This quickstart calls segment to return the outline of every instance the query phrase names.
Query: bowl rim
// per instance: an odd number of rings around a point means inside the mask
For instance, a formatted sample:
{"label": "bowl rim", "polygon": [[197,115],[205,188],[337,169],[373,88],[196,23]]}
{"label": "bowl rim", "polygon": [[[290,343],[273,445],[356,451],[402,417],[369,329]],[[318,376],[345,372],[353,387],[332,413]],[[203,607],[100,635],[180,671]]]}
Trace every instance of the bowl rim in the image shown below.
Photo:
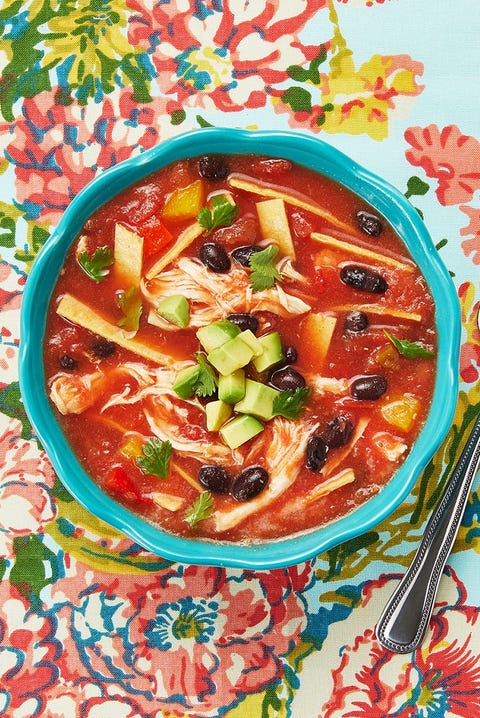
{"label": "bowl rim", "polygon": [[[397,188],[318,137],[294,131],[274,130],[255,131],[220,127],[210,127],[189,131],[166,140],[153,148],[109,168],[89,182],[72,201],[37,256],[28,275],[22,300],[20,324],[19,379],[21,393],[27,415],[58,476],[75,499],[91,513],[118,530],[147,550],[166,559],[190,564],[223,566],[261,570],[288,566],[310,559],[322,552],[371,529],[394,511],[412,490],[417,478],[446,436],[454,415],[458,392],[458,363],[461,327],[459,301],[451,276],[440,258],[426,227],[415,208]],[[434,299],[438,341],[436,379],[432,404],[424,425],[406,460],[379,493],[345,516],[306,533],[256,544],[227,543],[176,536],[148,523],[104,493],[87,474],[71,450],[52,411],[46,392],[43,362],[43,342],[47,309],[57,276],[69,248],[86,220],[95,210],[122,190],[174,160],[213,152],[229,154],[253,154],[283,157],[327,175],[354,192],[387,218],[407,247],[423,273]]]}

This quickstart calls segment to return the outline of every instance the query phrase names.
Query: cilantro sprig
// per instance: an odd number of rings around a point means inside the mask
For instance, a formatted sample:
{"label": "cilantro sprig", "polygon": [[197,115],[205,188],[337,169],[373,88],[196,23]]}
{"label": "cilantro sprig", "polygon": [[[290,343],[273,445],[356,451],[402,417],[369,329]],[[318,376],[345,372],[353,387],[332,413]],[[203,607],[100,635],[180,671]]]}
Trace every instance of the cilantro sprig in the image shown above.
{"label": "cilantro sprig", "polygon": [[196,527],[197,523],[210,517],[213,511],[213,506],[214,500],[212,494],[208,491],[204,491],[199,495],[187,510],[184,515],[184,520],[192,529]]}
{"label": "cilantro sprig", "polygon": [[282,416],[288,419],[294,420],[298,419],[310,394],[310,389],[307,387],[300,387],[294,390],[285,390],[275,397],[273,404],[273,412],[274,416]]}
{"label": "cilantro sprig", "polygon": [[142,446],[142,455],[136,458],[136,463],[143,473],[151,474],[163,479],[168,476],[170,458],[172,454],[172,446],[169,440],[163,441],[156,437],[152,437]]}
{"label": "cilantro sprig", "polygon": [[426,349],[418,343],[410,341],[406,339],[399,339],[395,337],[387,331],[383,330],[386,336],[400,354],[408,358],[430,358],[434,356],[434,352]]}
{"label": "cilantro sprig", "polygon": [[92,256],[85,250],[78,255],[77,260],[79,264],[87,275],[96,282],[98,283],[104,280],[109,273],[109,267],[113,264],[114,260],[113,252],[111,248],[104,246],[96,249]]}
{"label": "cilantro sprig", "polygon": [[202,397],[210,396],[214,393],[218,383],[217,377],[213,368],[208,362],[206,356],[199,352],[195,354],[198,365],[198,373],[195,381],[193,390],[196,395]]}
{"label": "cilantro sprig", "polygon": [[133,286],[126,291],[123,291],[118,294],[118,302],[123,315],[122,318],[118,321],[118,325],[128,331],[138,331],[139,327],[140,318],[142,311],[142,303],[140,294],[137,288]]}
{"label": "cilantro sprig", "polygon": [[209,232],[219,227],[231,225],[237,216],[239,211],[239,206],[231,203],[222,195],[214,195],[210,201],[210,206],[206,206],[201,209],[197,217],[197,222]]}
{"label": "cilantro sprig", "polygon": [[250,277],[252,291],[260,291],[268,289],[274,286],[275,281],[282,281],[282,278],[276,267],[275,261],[279,251],[278,245],[273,244],[258,252],[252,253],[249,260],[249,265],[252,271]]}

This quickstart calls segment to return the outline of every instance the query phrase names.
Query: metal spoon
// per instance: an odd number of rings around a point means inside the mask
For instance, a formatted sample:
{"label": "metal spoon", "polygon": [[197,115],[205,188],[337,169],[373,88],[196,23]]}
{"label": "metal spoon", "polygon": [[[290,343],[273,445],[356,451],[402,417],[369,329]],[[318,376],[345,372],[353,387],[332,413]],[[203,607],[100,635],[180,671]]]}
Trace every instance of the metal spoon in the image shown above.
{"label": "metal spoon", "polygon": [[430,621],[442,572],[457,535],[473,481],[480,463],[480,413],[476,419],[464,449],[446,486],[441,499],[428,522],[421,542],[410,566],[386,605],[376,627],[377,638],[381,645],[396,653],[407,653],[413,651],[421,644]]}
{"label": "metal spoon", "polygon": [[[421,542],[410,566],[389,600],[382,613],[376,628],[377,638],[381,645],[396,653],[407,653],[413,651],[421,644],[430,621],[439,584],[443,569],[455,541],[475,475],[480,464],[480,415],[478,415],[463,450],[443,493],[442,497],[428,522]],[[480,330],[480,311],[476,318]]]}

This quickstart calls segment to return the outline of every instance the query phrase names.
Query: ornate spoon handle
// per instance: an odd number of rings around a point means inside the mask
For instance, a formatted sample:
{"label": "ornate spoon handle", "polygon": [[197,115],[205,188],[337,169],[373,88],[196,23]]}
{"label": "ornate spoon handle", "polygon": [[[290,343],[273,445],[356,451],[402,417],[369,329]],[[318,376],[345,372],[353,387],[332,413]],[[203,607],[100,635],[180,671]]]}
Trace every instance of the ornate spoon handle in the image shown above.
{"label": "ornate spoon handle", "polygon": [[379,641],[385,648],[397,653],[407,653],[413,651],[421,644],[430,620],[438,587],[442,572],[457,535],[471,487],[480,463],[480,416],[478,414],[465,446],[438,504],[428,522],[423,537],[412,562],[384,609],[376,628],[376,634]]}

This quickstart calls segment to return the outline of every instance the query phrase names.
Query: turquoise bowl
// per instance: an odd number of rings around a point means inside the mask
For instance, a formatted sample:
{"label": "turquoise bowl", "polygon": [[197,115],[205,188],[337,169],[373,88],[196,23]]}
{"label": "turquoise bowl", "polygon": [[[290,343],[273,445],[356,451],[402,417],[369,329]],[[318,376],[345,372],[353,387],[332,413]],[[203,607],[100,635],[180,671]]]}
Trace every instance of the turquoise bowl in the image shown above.
{"label": "turquoise bowl", "polygon": [[[205,128],[177,136],[102,173],[84,188],[69,205],[53,233],[34,262],[26,284],[21,312],[20,385],[27,414],[58,475],[71,494],[90,512],[122,532],[147,550],[168,559],[185,563],[261,569],[280,567],[304,561],[333,546],[362,534],[389,516],[409,494],[420,474],[448,432],[456,405],[458,389],[458,356],[461,324],[457,294],[449,274],[439,257],[425,226],[414,208],[397,189],[357,164],[344,154],[315,137],[293,132],[273,131],[249,131],[220,128]],[[47,397],[42,357],[46,312],[56,280],[70,246],[87,219],[96,209],[128,186],[156,170],[176,160],[208,153],[229,153],[233,152],[283,157],[317,171],[344,185],[369,203],[388,220],[400,236],[423,273],[434,298],[438,333],[437,376],[432,406],[423,429],[405,462],[381,491],[347,516],[303,535],[252,545],[241,545],[176,537],[149,524],[116,502],[102,491],[85,472],[72,451],[56,420]]]}

